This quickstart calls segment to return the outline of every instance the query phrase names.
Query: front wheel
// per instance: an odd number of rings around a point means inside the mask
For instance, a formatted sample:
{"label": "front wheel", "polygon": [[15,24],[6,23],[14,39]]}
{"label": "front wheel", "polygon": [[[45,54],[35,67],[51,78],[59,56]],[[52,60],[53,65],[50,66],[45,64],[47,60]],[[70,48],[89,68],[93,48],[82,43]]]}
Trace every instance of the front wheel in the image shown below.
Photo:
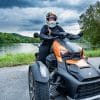
{"label": "front wheel", "polygon": [[34,75],[32,71],[33,70],[29,70],[29,88],[30,100],[49,100],[49,86],[48,82],[44,83],[42,82],[38,82],[34,80],[34,76],[32,75]]}

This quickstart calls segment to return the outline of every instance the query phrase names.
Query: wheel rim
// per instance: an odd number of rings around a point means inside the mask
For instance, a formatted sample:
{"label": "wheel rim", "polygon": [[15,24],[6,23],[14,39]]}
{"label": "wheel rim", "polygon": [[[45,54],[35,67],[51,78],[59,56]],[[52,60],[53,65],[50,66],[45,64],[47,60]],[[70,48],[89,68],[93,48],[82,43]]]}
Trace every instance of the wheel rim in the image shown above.
{"label": "wheel rim", "polygon": [[30,100],[35,100],[35,96],[34,92],[35,88],[34,89],[34,84],[32,72],[31,70],[29,73],[29,88]]}

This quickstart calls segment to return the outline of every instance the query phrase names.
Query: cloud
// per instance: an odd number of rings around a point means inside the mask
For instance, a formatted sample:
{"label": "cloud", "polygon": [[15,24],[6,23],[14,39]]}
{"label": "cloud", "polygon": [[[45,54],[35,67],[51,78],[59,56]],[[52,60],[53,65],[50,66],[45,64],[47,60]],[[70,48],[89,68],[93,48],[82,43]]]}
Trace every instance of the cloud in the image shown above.
{"label": "cloud", "polygon": [[74,23],[66,26],[63,26],[64,30],[69,33],[76,34],[78,34],[80,31],[80,27],[78,23]]}
{"label": "cloud", "polygon": [[59,19],[63,21],[69,20],[78,19],[78,18],[80,14],[81,13],[79,13],[75,10],[62,10],[60,14],[59,15]]}
{"label": "cloud", "polygon": [[[76,11],[69,10],[65,10],[61,8],[52,7],[54,8],[50,7],[46,7],[48,8],[41,8],[43,9],[37,8],[27,8],[23,10],[25,11],[21,12],[23,15],[23,12],[25,14],[22,16],[26,16],[30,15],[30,17],[26,18],[24,17],[21,23],[19,31],[20,30],[29,30],[27,31],[31,30],[29,31],[36,30],[40,30],[43,24],[45,24],[45,16],[48,11],[52,11],[53,9],[53,12],[56,12],[58,16],[58,20],[59,22],[62,26],[67,25],[74,22],[75,24],[77,21],[78,17],[80,14]],[[27,12],[29,13],[25,13],[24,12],[28,11]],[[38,13],[39,10],[40,13]],[[35,16],[34,13],[33,12],[35,12]],[[32,12],[29,12],[30,11]]]}
{"label": "cloud", "polygon": [[100,0],[87,0],[89,1],[85,0],[0,0],[0,8],[5,8],[20,7],[37,7],[41,8],[48,7],[60,7],[66,9],[76,9],[80,11],[80,10],[84,10],[87,6],[97,1],[100,1]]}
{"label": "cloud", "polygon": [[[63,26],[65,30],[67,27],[67,31],[70,26],[71,26],[73,31],[78,30],[79,30],[79,28],[77,22],[78,19],[82,12],[84,12],[89,5],[95,3],[97,0],[64,0],[31,0],[0,0],[0,15],[3,15],[1,16],[0,17],[0,31],[5,31],[10,32],[8,31],[15,32],[22,32],[29,31],[31,32],[35,30],[39,31],[41,28],[44,23],[45,25],[45,16],[47,12],[51,11],[55,12],[58,16],[58,20],[61,26]],[[77,27],[78,29],[74,28]],[[70,29],[71,31],[71,28]]]}
{"label": "cloud", "polygon": [[1,16],[0,17],[0,31],[6,30],[10,31],[8,30],[17,31],[27,31],[40,30],[43,24],[45,24],[45,16],[48,11],[52,11],[56,12],[58,16],[58,20],[61,26],[62,24],[62,26],[69,25],[71,23],[76,23],[79,15],[80,15],[77,11],[73,10],[66,10],[62,8],[53,7],[49,7],[43,8],[42,9],[37,7],[35,8],[21,8],[21,9],[17,7],[15,7],[11,9],[10,8],[5,10],[4,9],[0,9],[0,15],[3,15]]}
{"label": "cloud", "polygon": [[27,0],[0,0],[0,8],[4,8],[17,7],[25,7],[32,6],[30,2]]}

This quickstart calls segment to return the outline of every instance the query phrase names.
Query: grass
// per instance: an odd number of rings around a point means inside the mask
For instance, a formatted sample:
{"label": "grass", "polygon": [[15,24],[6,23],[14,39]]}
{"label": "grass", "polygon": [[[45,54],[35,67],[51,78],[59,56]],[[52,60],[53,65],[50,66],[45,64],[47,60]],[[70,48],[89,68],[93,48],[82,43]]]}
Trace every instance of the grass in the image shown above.
{"label": "grass", "polygon": [[[0,67],[6,67],[4,66],[8,67],[9,66],[10,67],[19,65],[30,64],[34,62],[35,61],[35,57],[34,54],[30,53],[26,54],[25,53],[15,54],[7,53],[9,54],[5,54],[5,55],[0,57]],[[98,50],[85,50],[85,55],[88,57],[100,57],[100,49],[96,49]]]}
{"label": "grass", "polygon": [[25,53],[17,54],[13,54],[9,53],[5,55],[0,57],[0,67],[5,67],[6,65],[6,67],[10,66],[14,66],[21,65],[28,64],[32,63],[35,59],[35,58],[34,54],[30,53],[31,54],[23,54]]}
{"label": "grass", "polygon": [[88,57],[100,57],[100,49],[96,49],[98,50],[85,50],[85,55]]}

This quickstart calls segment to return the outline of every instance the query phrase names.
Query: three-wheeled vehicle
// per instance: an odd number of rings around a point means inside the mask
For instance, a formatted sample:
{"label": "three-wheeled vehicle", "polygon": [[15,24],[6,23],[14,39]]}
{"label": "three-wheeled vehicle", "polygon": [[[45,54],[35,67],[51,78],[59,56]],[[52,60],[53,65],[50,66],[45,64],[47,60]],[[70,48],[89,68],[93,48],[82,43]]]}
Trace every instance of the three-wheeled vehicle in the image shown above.
{"label": "three-wheeled vehicle", "polygon": [[[30,100],[50,100],[50,96],[51,92],[56,92],[51,90],[50,86],[51,88],[54,84],[56,87],[56,91],[65,98],[61,100],[100,100],[100,75],[99,66],[98,68],[89,63],[84,54],[84,51],[82,47],[81,47],[77,44],[70,41],[66,33],[63,33],[63,38],[60,38],[60,34],[59,36],[58,34],[53,42],[50,52],[51,52],[46,58],[46,64],[44,64],[40,61],[36,60],[33,64],[29,66],[28,79],[29,77],[29,88]],[[34,37],[39,37],[39,34],[35,33]],[[38,57],[38,55],[36,54],[37,56],[35,57]],[[55,98],[52,99],[55,100]]]}

